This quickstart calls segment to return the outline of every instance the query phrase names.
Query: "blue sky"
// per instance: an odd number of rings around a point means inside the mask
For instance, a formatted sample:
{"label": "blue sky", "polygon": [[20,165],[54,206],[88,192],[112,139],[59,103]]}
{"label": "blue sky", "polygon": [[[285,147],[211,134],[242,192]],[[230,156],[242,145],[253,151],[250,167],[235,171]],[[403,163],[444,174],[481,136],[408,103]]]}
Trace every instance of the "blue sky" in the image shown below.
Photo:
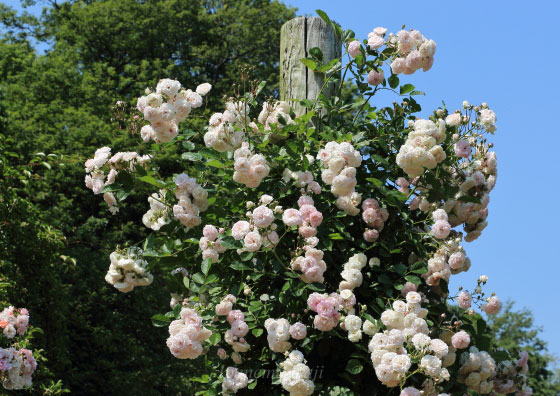
{"label": "blue sky", "polygon": [[473,263],[469,272],[452,277],[450,291],[461,285],[472,290],[479,275],[486,274],[490,278],[485,290],[495,291],[500,298],[514,300],[519,308],[526,307],[533,311],[537,324],[544,329],[542,336],[549,344],[549,350],[560,357],[560,310],[555,291],[560,288],[560,255],[554,251],[560,244],[557,231],[560,218],[560,205],[548,197],[559,196],[560,189],[554,179],[560,170],[560,131],[552,116],[560,111],[558,92],[560,78],[554,74],[560,60],[557,28],[560,3],[551,1],[535,1],[530,4],[519,1],[498,2],[484,1],[403,1],[399,2],[360,0],[342,2],[330,0],[286,0],[287,4],[297,7],[300,15],[315,15],[315,9],[321,9],[345,28],[355,30],[357,38],[362,39],[375,27],[382,26],[396,33],[402,25],[419,30],[427,37],[437,42],[434,67],[426,73],[420,72],[400,78],[426,92],[426,96],[415,98],[422,104],[424,117],[445,102],[450,110],[460,108],[463,99],[473,103],[486,102],[498,115],[498,130],[492,138],[499,161],[498,182],[491,195],[489,225],[477,241],[465,244],[465,248]]}
{"label": "blue sky", "polygon": [[[498,129],[493,139],[499,162],[498,183],[491,195],[489,225],[479,240],[464,246],[473,263],[470,272],[452,277],[451,291],[462,285],[471,290],[480,274],[489,275],[487,290],[496,292],[502,300],[513,299],[519,306],[533,310],[537,325],[544,327],[543,338],[548,341],[550,351],[560,356],[560,311],[554,291],[560,287],[560,255],[553,250],[560,245],[557,231],[560,218],[560,205],[548,197],[559,196],[560,189],[554,179],[560,170],[559,161],[560,138],[557,124],[552,116],[560,112],[559,77],[554,74],[560,61],[556,18],[560,13],[560,2],[536,0],[530,4],[519,1],[498,2],[484,1],[417,1],[383,2],[368,0],[341,1],[325,0],[286,0],[288,4],[299,8],[299,14],[315,15],[315,9],[320,8],[345,28],[353,29],[361,40],[376,26],[383,26],[396,33],[402,25],[420,30],[425,36],[438,42],[434,67],[427,73],[419,72],[401,79],[426,92],[426,97],[418,97],[426,116],[444,100],[450,110],[459,108],[464,99],[472,103],[486,102],[498,114]],[[19,1],[3,1],[12,6],[19,6]]]}

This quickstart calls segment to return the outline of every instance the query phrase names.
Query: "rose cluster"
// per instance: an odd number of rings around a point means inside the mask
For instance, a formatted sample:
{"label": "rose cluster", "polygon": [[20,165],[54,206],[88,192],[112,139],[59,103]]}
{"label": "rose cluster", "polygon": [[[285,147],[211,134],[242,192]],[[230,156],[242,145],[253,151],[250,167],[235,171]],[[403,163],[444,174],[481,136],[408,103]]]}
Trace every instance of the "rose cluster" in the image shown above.
{"label": "rose cluster", "polygon": [[507,360],[500,362],[497,366],[494,378],[493,379],[493,390],[500,394],[508,394],[516,392],[516,396],[529,396],[533,394],[532,388],[531,388],[526,385],[528,369],[528,359],[529,355],[525,350],[519,353],[519,359],[515,361]]}
{"label": "rose cluster", "polygon": [[234,351],[232,354],[232,358],[236,364],[241,364],[241,358],[239,353],[246,353],[250,348],[250,346],[244,338],[247,334],[249,329],[242,311],[232,309],[237,300],[235,296],[227,294],[215,308],[216,315],[221,316],[225,316],[231,328],[226,331],[224,338],[226,342],[231,346]]}
{"label": "rose cluster", "polygon": [[196,91],[182,89],[180,82],[176,80],[167,79],[163,79],[158,82],[155,93],[151,92],[146,88],[146,96],[138,97],[137,107],[144,117],[150,124],[142,127],[141,132],[141,136],[144,141],[154,140],[157,143],[163,143],[168,142],[175,138],[179,131],[178,124],[186,119],[192,109],[202,106],[203,101],[202,96],[206,95],[211,89],[211,85],[207,83],[202,84],[197,87]]}
{"label": "rose cluster", "polygon": [[250,108],[248,104],[242,101],[236,102],[230,101],[226,103],[226,110],[222,113],[215,113],[210,117],[208,130],[204,136],[205,145],[212,148],[218,152],[233,151],[239,147],[243,141],[245,136],[244,131],[249,124],[249,115]]}
{"label": "rose cluster", "polygon": [[262,154],[253,154],[250,149],[248,143],[244,142],[234,153],[235,162],[234,167],[235,171],[233,175],[233,180],[239,183],[246,185],[247,187],[254,188],[258,187],[263,179],[269,174],[270,168],[266,159]]}
{"label": "rose cluster", "polygon": [[217,237],[222,234],[226,231],[223,229],[218,229],[212,225],[206,225],[203,229],[203,237],[199,241],[199,246],[202,251],[202,256],[203,260],[211,259],[213,263],[217,262],[220,254],[226,252],[226,247],[222,243],[222,239]]}
{"label": "rose cluster", "polygon": [[18,350],[12,347],[6,349],[0,348],[0,378],[5,389],[12,390],[17,390],[32,387],[32,376],[37,367],[37,363],[30,350],[22,348]]}
{"label": "rose cluster", "polygon": [[436,123],[430,120],[418,119],[413,124],[413,130],[409,132],[405,143],[400,149],[396,159],[397,164],[408,176],[413,178],[422,175],[425,169],[433,169],[446,158],[446,153],[439,144],[445,140],[446,134],[446,130],[445,121],[440,119]]}
{"label": "rose cluster", "polygon": [[300,340],[305,338],[307,334],[306,326],[300,322],[297,322],[291,326],[287,319],[282,318],[278,319],[268,318],[265,322],[264,326],[267,331],[267,339],[270,349],[274,352],[278,352],[282,353],[287,351],[291,348],[291,344],[289,341],[290,337],[296,340]]}
{"label": "rose cluster", "polygon": [[154,193],[147,199],[150,205],[150,209],[143,215],[142,220],[143,224],[147,227],[157,232],[163,226],[170,222],[170,210],[169,206],[165,202],[165,190],[160,190],[159,193]]}
{"label": "rose cluster", "polygon": [[180,319],[172,321],[169,326],[169,332],[170,336],[167,340],[167,345],[171,353],[176,357],[180,359],[195,359],[203,353],[202,342],[210,337],[213,332],[202,326],[202,319],[195,310],[188,308],[183,308],[180,313]]}
{"label": "rose cluster", "polygon": [[283,125],[280,119],[282,119],[284,124],[293,124],[293,121],[290,115],[290,107],[288,103],[284,101],[278,101],[273,104],[266,102],[263,104],[263,108],[258,117],[258,122],[264,125],[265,130],[270,130],[272,125],[277,125],[280,127]]}
{"label": "rose cluster", "polygon": [[134,286],[146,286],[151,284],[153,280],[152,274],[146,270],[148,263],[142,258],[143,252],[140,248],[132,247],[125,251],[118,250],[111,253],[110,256],[111,263],[108,271],[104,279],[121,292],[125,293],[133,290]]}
{"label": "rose cluster", "polygon": [[197,183],[196,179],[190,177],[186,174],[182,173],[177,176],[175,181],[176,187],[175,195],[179,202],[173,206],[173,214],[185,227],[190,228],[200,225],[201,223],[200,213],[208,209],[208,194],[206,189],[205,189]]}
{"label": "rose cluster", "polygon": [[[321,194],[321,187],[314,179],[314,177],[311,171],[292,171],[286,168],[283,173],[283,179],[286,184],[291,180],[294,180],[295,184],[302,189],[302,195],[305,191],[310,194]],[[308,162],[311,164],[314,162],[314,157],[310,155],[307,155]]]}
{"label": "rose cluster", "polygon": [[[274,212],[269,206],[273,201],[273,197],[265,194],[260,199],[261,206],[256,207],[252,212],[246,212],[250,221],[241,220],[236,222],[232,228],[232,235],[235,240],[243,240],[244,247],[238,252],[240,253],[244,251],[255,252],[263,247],[268,248],[276,245],[279,241],[279,237],[276,231],[277,225],[274,223],[275,219],[275,212],[279,211],[276,206]],[[254,202],[248,202],[248,207],[254,207]]]}
{"label": "rose cluster", "polygon": [[313,293],[308,297],[307,304],[311,310],[317,313],[314,318],[314,327],[321,331],[329,331],[338,325],[339,320],[341,316],[340,311],[353,312],[353,307],[356,302],[354,294],[349,290],[343,290],[340,294],[336,293],[326,294]]}
{"label": "rose cluster", "polygon": [[391,64],[391,69],[394,75],[402,73],[409,75],[421,68],[425,71],[431,70],[434,60],[434,56],[436,49],[436,43],[432,40],[428,40],[417,30],[406,31],[402,30],[395,35],[391,34],[388,40],[388,45],[397,49],[397,55]]}
{"label": "rose cluster", "polygon": [[228,367],[226,370],[226,376],[223,381],[222,386],[222,391],[224,395],[228,395],[233,393],[237,393],[238,390],[245,388],[248,384],[248,378],[246,374],[238,371],[238,369],[234,367]]}
{"label": "rose cluster", "polygon": [[372,338],[369,344],[369,349],[376,374],[379,380],[388,387],[396,387],[406,375],[412,364],[412,358],[420,360],[419,368],[424,374],[437,381],[449,380],[449,374],[446,367],[454,363],[444,360],[449,352],[448,346],[443,340],[429,337],[429,329],[426,320],[427,310],[421,307],[422,296],[418,293],[412,291],[406,294],[406,303],[400,300],[395,301],[392,309],[384,311],[381,316],[381,320],[386,327],[384,332],[376,333]]}
{"label": "rose cluster", "polygon": [[389,216],[389,214],[386,208],[380,208],[378,201],[372,198],[368,198],[362,202],[362,219],[370,228],[366,228],[363,234],[364,240],[367,242],[374,242],[379,238],[379,234],[382,230]]}
{"label": "rose cluster", "polygon": [[[428,261],[428,272],[422,275],[426,282],[430,286],[437,286],[442,278],[448,283],[451,274],[456,274],[467,271],[471,265],[471,261],[466,255],[462,246],[460,245],[462,234],[454,232],[450,238],[440,245],[434,254]],[[437,220],[436,223],[444,220]],[[440,212],[438,210],[433,213]]]}
{"label": "rose cluster", "polygon": [[496,364],[493,358],[485,351],[479,351],[476,347],[472,346],[467,353],[463,353],[460,358],[460,362],[461,366],[459,370],[458,382],[466,385],[469,390],[475,391],[481,394],[489,394],[493,389],[493,382],[492,378],[496,370]]}
{"label": "rose cluster", "polygon": [[310,378],[311,374],[311,370],[305,363],[303,354],[299,350],[294,350],[289,354],[287,359],[280,364],[283,370],[280,374],[280,382],[284,390],[288,391],[291,396],[308,396],[312,394],[314,390],[314,383]]}
{"label": "rose cluster", "polygon": [[353,216],[357,215],[360,212],[358,206],[361,201],[361,195],[354,190],[357,183],[356,176],[356,167],[360,166],[362,159],[360,152],[347,142],[338,143],[331,141],[326,144],[325,148],[320,150],[317,155],[323,166],[327,168],[323,170],[321,176],[324,183],[331,186],[331,192],[337,197],[336,206],[347,214]]}
{"label": "rose cluster", "polygon": [[341,272],[341,276],[344,280],[339,283],[339,289],[342,290],[346,289],[351,290],[361,285],[363,280],[363,276],[361,270],[366,266],[367,262],[367,257],[362,253],[357,253],[350,257],[347,263],[344,264],[343,271]]}
{"label": "rose cluster", "polygon": [[27,331],[29,323],[29,311],[25,308],[17,309],[12,306],[4,309],[0,314],[0,326],[3,330],[3,335],[9,339],[13,338],[17,335],[23,335]]}

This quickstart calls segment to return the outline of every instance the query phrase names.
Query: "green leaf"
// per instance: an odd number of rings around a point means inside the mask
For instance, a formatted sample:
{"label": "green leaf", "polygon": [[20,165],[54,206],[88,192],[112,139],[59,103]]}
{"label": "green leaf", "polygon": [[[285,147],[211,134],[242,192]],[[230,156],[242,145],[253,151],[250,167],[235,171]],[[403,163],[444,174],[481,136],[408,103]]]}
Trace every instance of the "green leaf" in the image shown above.
{"label": "green leaf", "polygon": [[192,276],[192,280],[200,284],[204,284],[204,277],[201,273],[197,273]]}
{"label": "green leaf", "polygon": [[183,160],[194,161],[198,161],[202,160],[202,155],[198,153],[192,152],[184,152],[181,157]]}
{"label": "green leaf", "polygon": [[162,314],[156,314],[151,317],[152,323],[155,327],[163,327],[168,326],[171,321],[172,320],[168,317]]}
{"label": "green leaf", "polygon": [[344,237],[339,233],[331,233],[330,235],[329,233],[329,238],[333,240],[344,240]]}
{"label": "green leaf", "polygon": [[189,141],[183,141],[182,144],[185,149],[190,150],[194,150],[195,148],[195,144]]}
{"label": "green leaf", "polygon": [[309,50],[309,54],[314,58],[315,58],[322,62],[323,60],[323,54],[320,48],[316,47],[314,47]]}
{"label": "green leaf", "polygon": [[360,361],[359,361],[355,359],[350,359],[347,364],[346,369],[348,372],[355,375],[360,373],[363,369],[363,366]]}
{"label": "green leaf", "polygon": [[416,276],[411,275],[407,275],[406,277],[405,275],[405,279],[410,282],[416,285],[420,285],[422,283],[420,278]]}
{"label": "green leaf", "polygon": [[303,64],[311,70],[316,70],[317,66],[317,64],[313,59],[307,58],[302,58],[301,61]]}
{"label": "green leaf", "polygon": [[267,81],[261,81],[258,86],[257,89],[256,94],[255,92],[255,97],[259,95],[262,91],[266,85],[267,83]]}
{"label": "green leaf", "polygon": [[248,270],[251,268],[246,265],[242,263],[238,262],[236,262],[232,264],[231,263],[230,268],[231,268],[238,271]]}
{"label": "green leaf", "polygon": [[216,159],[214,159],[207,162],[206,161],[206,165],[211,167],[218,168],[223,168],[225,167],[223,163]]}
{"label": "green leaf", "polygon": [[394,89],[398,86],[400,82],[399,78],[395,75],[392,75],[388,78],[389,86]]}
{"label": "green leaf", "polygon": [[318,9],[314,11],[328,24],[326,25],[331,25],[332,23],[332,22],[327,14],[323,11],[319,9]]}
{"label": "green leaf", "polygon": [[212,264],[212,260],[210,259],[205,259],[207,260],[203,260],[201,266],[201,270],[204,275],[207,275],[210,269]]}
{"label": "green leaf", "polygon": [[165,183],[160,180],[157,179],[150,175],[146,175],[139,178],[139,180],[148,184],[155,186],[159,188],[165,185]]}
{"label": "green leaf", "polygon": [[219,332],[215,332],[208,338],[208,342],[212,345],[215,345],[220,342],[221,338],[221,336]]}
{"label": "green leaf", "polygon": [[408,93],[414,91],[415,87],[414,85],[410,84],[406,84],[400,87],[400,94],[403,95]]}
{"label": "green leaf", "polygon": [[256,337],[258,337],[262,335],[264,331],[262,331],[264,330],[260,328],[256,328],[252,330],[252,334]]}
{"label": "green leaf", "polygon": [[379,188],[380,187],[384,184],[383,183],[381,180],[374,178],[367,178],[365,179],[374,185],[374,186]]}

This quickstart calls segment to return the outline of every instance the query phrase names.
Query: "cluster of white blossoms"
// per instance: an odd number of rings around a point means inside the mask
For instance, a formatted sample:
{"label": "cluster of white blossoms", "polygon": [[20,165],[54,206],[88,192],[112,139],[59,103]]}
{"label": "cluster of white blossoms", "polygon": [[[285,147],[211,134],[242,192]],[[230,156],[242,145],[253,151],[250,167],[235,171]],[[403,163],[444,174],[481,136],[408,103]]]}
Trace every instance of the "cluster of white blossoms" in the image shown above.
{"label": "cluster of white blossoms", "polygon": [[374,334],[369,344],[369,349],[377,377],[384,384],[389,387],[396,387],[406,375],[412,364],[411,356],[420,360],[419,370],[438,383],[449,379],[449,373],[445,367],[454,363],[446,360],[450,348],[443,340],[429,337],[429,329],[425,318],[427,310],[421,308],[422,297],[419,293],[411,291],[406,296],[407,303],[400,300],[395,301],[392,309],[384,311],[381,316],[381,320],[386,327],[386,331]]}
{"label": "cluster of white blossoms", "polygon": [[151,284],[153,280],[153,275],[146,270],[148,263],[143,258],[143,252],[140,248],[132,247],[124,251],[117,250],[111,253],[110,256],[111,263],[108,271],[104,279],[122,293],[132,291],[135,286],[146,286]]}
{"label": "cluster of white blossoms", "polygon": [[409,75],[421,68],[427,72],[433,65],[436,48],[436,43],[432,40],[427,39],[417,30],[400,30],[396,35],[390,34],[387,42],[389,46],[396,48],[398,54],[391,64],[391,69],[394,75],[402,73]]}
{"label": "cluster of white blossoms", "polygon": [[344,289],[352,290],[361,285],[363,280],[363,276],[361,270],[366,266],[367,262],[367,258],[365,254],[361,253],[357,253],[350,257],[347,263],[344,264],[343,271],[341,272],[341,276],[344,280],[339,283],[339,290],[346,290]]}
{"label": "cluster of white blossoms", "polygon": [[[111,157],[111,148],[107,147],[103,147],[95,151],[94,158],[86,160],[85,165],[85,173],[86,171],[85,181],[86,187],[92,190],[94,194],[100,194],[105,187],[114,183],[120,170],[134,171],[136,165],[142,165],[151,160],[151,156],[147,155],[140,156],[137,152],[118,152]],[[112,192],[105,192],[103,196],[109,207],[110,212],[115,215],[118,211],[117,200]],[[104,167],[109,169],[106,176],[105,171]]]}
{"label": "cluster of white blossoms", "polygon": [[310,368],[305,364],[305,360],[303,355],[299,350],[295,350],[290,353],[285,361],[280,364],[280,365],[283,370],[280,374],[280,382],[284,390],[288,391],[291,396],[310,396],[314,391],[314,382],[310,379],[311,373]]}
{"label": "cluster of white blossoms", "polygon": [[432,217],[435,223],[432,226],[432,233],[436,239],[444,239],[448,237],[450,233],[451,229],[451,225],[448,221],[448,216],[446,211],[442,209],[437,209],[432,213]]}
{"label": "cluster of white blossoms", "polygon": [[182,173],[177,176],[175,182],[176,186],[175,195],[179,202],[173,206],[173,214],[185,227],[192,228],[201,224],[200,212],[202,212],[208,209],[208,191],[198,184],[195,178],[191,178],[186,174]]}
{"label": "cluster of white blossoms", "polygon": [[13,338],[17,335],[23,335],[27,331],[29,323],[29,311],[25,308],[17,309],[12,306],[7,307],[0,314],[0,328],[2,329],[3,335],[9,339]]}
{"label": "cluster of white blossoms", "polygon": [[[261,247],[270,248],[276,245],[280,239],[276,231],[277,225],[274,223],[275,219],[275,213],[281,212],[281,207],[275,206],[273,211],[269,206],[275,202],[272,196],[265,194],[260,197],[260,205],[251,211],[247,212],[248,221],[242,220],[235,223],[232,228],[232,235],[235,240],[243,240],[243,249],[238,250],[238,254],[245,251],[252,252],[258,251]],[[248,208],[252,208],[256,205],[252,202],[247,203]]]}
{"label": "cluster of white blossoms", "polygon": [[202,256],[203,260],[211,259],[213,263],[217,262],[220,254],[226,252],[226,247],[222,245],[222,240],[223,239],[219,238],[220,234],[224,234],[225,230],[222,228],[218,229],[212,225],[205,225],[203,229],[203,237],[200,238],[199,243],[199,247],[202,251]]}
{"label": "cluster of white blossoms", "polygon": [[180,359],[195,359],[203,353],[203,349],[202,342],[211,336],[212,331],[202,326],[202,319],[195,310],[188,308],[182,308],[180,315],[181,319],[172,321],[169,326],[169,332],[170,336],[167,340],[167,345],[171,353],[176,357]]}
{"label": "cluster of white blossoms", "polygon": [[222,389],[223,395],[228,395],[233,393],[237,393],[238,390],[245,388],[248,384],[248,378],[246,374],[238,371],[238,369],[234,367],[228,367],[226,370],[226,376],[223,381],[222,385]]}
{"label": "cluster of white blossoms", "polygon": [[516,392],[516,396],[529,396],[533,394],[532,388],[526,385],[527,379],[526,375],[528,372],[528,354],[525,350],[519,353],[519,359],[515,361],[507,360],[498,363],[493,381],[493,390],[500,394],[508,394]]}
{"label": "cluster of white blossoms", "polygon": [[144,141],[154,140],[157,143],[163,143],[168,142],[175,138],[178,134],[179,130],[178,124],[186,119],[192,109],[202,106],[203,102],[202,96],[206,95],[211,90],[211,85],[207,83],[202,84],[197,87],[196,91],[182,89],[180,81],[168,79],[163,79],[158,82],[155,93],[146,88],[146,96],[138,97],[137,107],[144,117],[150,124],[142,127],[141,132],[141,136]]}
{"label": "cluster of white blossoms", "polygon": [[239,183],[246,185],[247,187],[254,188],[258,187],[263,179],[269,175],[270,168],[266,159],[262,154],[253,154],[250,149],[248,143],[244,142],[234,153],[235,162],[234,167],[235,171],[233,175],[233,180]]}
{"label": "cluster of white blossoms", "polygon": [[[247,352],[250,348],[250,346],[244,338],[247,334],[249,329],[243,312],[239,310],[232,310],[233,306],[236,302],[236,297],[230,294],[227,294],[216,307],[215,310],[217,316],[225,316],[231,328],[227,330],[224,336],[224,340],[231,346],[234,351],[231,356],[234,363],[239,364],[242,362],[241,356],[238,354]],[[223,355],[224,359],[226,355],[224,350]]]}
{"label": "cluster of white blossoms", "polygon": [[290,337],[296,340],[301,340],[305,338],[307,334],[307,328],[303,323],[297,322],[291,325],[287,319],[282,318],[278,319],[268,318],[265,322],[264,326],[267,331],[267,339],[270,349],[274,352],[282,353],[287,351],[291,348],[291,344],[289,341]]}
{"label": "cluster of white blossoms", "polygon": [[167,224],[171,221],[170,216],[170,210],[169,206],[165,202],[165,190],[160,190],[159,193],[154,193],[147,199],[150,205],[150,209],[143,215],[142,220],[143,224],[147,227],[155,231],[157,231],[163,226]]}
{"label": "cluster of white blossoms", "polygon": [[273,104],[266,102],[263,104],[263,108],[258,117],[258,122],[264,125],[264,130],[270,130],[272,125],[276,125],[281,128],[283,124],[280,120],[281,118],[285,124],[293,124],[293,121],[289,114],[290,112],[290,107],[287,101],[278,101]]}
{"label": "cluster of white blossoms", "polygon": [[[443,207],[449,214],[449,221],[452,227],[464,224],[464,229],[467,234],[464,239],[469,242],[478,238],[487,225],[488,207],[490,200],[490,193],[495,186],[497,174],[497,160],[495,152],[488,151],[488,147],[482,146],[477,149],[471,161],[464,161],[459,164],[459,168],[454,176],[459,186],[459,191],[456,195],[454,200],[448,200]],[[481,203],[467,202],[459,201],[462,196],[474,197],[479,199]]]}
{"label": "cluster of white blossoms", "polygon": [[489,394],[493,389],[493,382],[492,377],[494,376],[496,369],[496,364],[493,358],[486,351],[479,351],[476,347],[472,346],[467,353],[462,354],[459,361],[461,365],[459,371],[458,382],[466,385],[469,390],[475,391],[481,394]]}
{"label": "cluster of white blossoms", "polygon": [[348,339],[352,342],[357,342],[361,340],[362,336],[362,319],[355,315],[351,314],[345,317],[343,322],[345,331],[348,331]]}
{"label": "cluster of white blossoms", "polygon": [[450,238],[441,244],[432,257],[428,261],[428,272],[422,275],[426,282],[430,286],[437,286],[442,278],[449,283],[449,276],[468,271],[471,265],[471,260],[467,257],[463,248],[460,244],[462,237],[461,233],[453,232]]}
{"label": "cluster of white blossoms", "polygon": [[360,166],[362,159],[360,152],[347,142],[337,143],[333,141],[327,143],[325,147],[318,152],[317,157],[321,162],[323,166],[327,168],[323,170],[321,176],[324,183],[331,186],[331,192],[337,197],[336,206],[347,214],[353,216],[357,215],[360,212],[358,206],[361,201],[361,195],[354,190],[357,183],[356,176],[356,167]]}
{"label": "cluster of white blossoms", "polygon": [[430,120],[419,119],[410,124],[414,129],[409,132],[405,144],[401,146],[396,158],[397,165],[402,168],[407,175],[412,178],[422,175],[425,169],[433,169],[446,158],[446,153],[440,145],[446,138],[446,131],[445,120],[439,119],[436,123]]}
{"label": "cluster of white blossoms", "polygon": [[[295,185],[301,188],[301,193],[304,194],[305,192],[309,194],[321,194],[321,187],[318,182],[315,181],[313,175],[311,171],[292,171],[286,168],[283,173],[283,179],[286,184],[291,180],[294,180]],[[312,164],[314,161],[314,157],[310,155],[306,155],[309,163]]]}
{"label": "cluster of white blossoms", "polygon": [[24,348],[18,350],[12,347],[6,349],[0,347],[0,379],[4,388],[10,390],[18,390],[31,387],[32,385],[32,376],[38,364],[32,354],[32,351]]}
{"label": "cluster of white blossoms", "polygon": [[362,219],[370,228],[366,228],[363,234],[364,240],[371,243],[376,241],[386,222],[389,216],[389,214],[386,208],[380,208],[378,201],[372,198],[368,198],[362,202]]}
{"label": "cluster of white blossoms", "polygon": [[226,110],[222,113],[215,113],[210,117],[208,130],[204,136],[205,145],[219,152],[233,151],[240,146],[244,139],[245,135],[244,131],[249,125],[250,120],[249,115],[250,108],[248,104],[242,101],[236,102],[230,101],[226,103]]}

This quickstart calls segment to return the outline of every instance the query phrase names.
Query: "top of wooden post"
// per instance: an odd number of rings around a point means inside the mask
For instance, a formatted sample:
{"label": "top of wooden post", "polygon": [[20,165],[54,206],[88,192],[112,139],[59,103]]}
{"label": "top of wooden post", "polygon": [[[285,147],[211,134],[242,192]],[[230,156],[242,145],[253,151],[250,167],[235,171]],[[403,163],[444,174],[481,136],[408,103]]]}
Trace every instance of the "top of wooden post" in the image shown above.
{"label": "top of wooden post", "polygon": [[[328,64],[332,59],[341,57],[342,45],[335,33],[333,28],[318,17],[297,17],[285,23],[281,28],[280,53],[280,100],[301,99],[315,100],[322,88],[325,76],[321,73],[315,73],[309,69],[301,62],[302,58],[310,57],[309,50],[317,46],[323,52],[323,62]],[[305,109],[297,103],[292,102],[291,105],[297,115],[304,113]],[[328,97],[334,93],[334,84],[330,84],[322,92]]]}

